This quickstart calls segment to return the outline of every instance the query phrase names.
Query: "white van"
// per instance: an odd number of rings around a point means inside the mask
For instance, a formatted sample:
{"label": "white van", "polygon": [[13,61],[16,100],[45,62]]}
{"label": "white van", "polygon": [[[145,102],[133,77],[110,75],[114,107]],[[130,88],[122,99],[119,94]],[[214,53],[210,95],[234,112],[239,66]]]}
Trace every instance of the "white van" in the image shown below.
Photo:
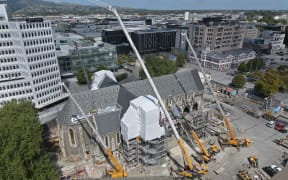
{"label": "white van", "polygon": [[275,121],[268,121],[270,122],[266,123],[266,126],[272,128],[275,126]]}

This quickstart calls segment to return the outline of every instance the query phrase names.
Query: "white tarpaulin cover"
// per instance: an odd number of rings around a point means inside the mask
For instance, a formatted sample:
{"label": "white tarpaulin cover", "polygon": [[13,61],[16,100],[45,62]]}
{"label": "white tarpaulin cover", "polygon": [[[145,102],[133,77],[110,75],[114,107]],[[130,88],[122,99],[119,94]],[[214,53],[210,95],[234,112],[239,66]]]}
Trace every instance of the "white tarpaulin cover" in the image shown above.
{"label": "white tarpaulin cover", "polygon": [[91,90],[95,90],[99,89],[99,88],[101,85],[103,81],[106,76],[110,78],[112,80],[116,82],[117,82],[117,81],[114,75],[111,71],[105,70],[102,70],[98,71],[93,74],[93,78],[91,79],[93,79],[91,87]]}
{"label": "white tarpaulin cover", "polygon": [[165,131],[164,127],[160,127],[159,123],[160,117],[160,107],[158,103],[157,99],[150,95],[146,95],[148,96],[141,96],[131,101],[130,100],[130,105],[126,112],[123,116],[121,120],[121,133],[123,137],[123,139],[127,142],[130,140],[139,136],[144,140],[147,141],[159,138],[165,134]]}

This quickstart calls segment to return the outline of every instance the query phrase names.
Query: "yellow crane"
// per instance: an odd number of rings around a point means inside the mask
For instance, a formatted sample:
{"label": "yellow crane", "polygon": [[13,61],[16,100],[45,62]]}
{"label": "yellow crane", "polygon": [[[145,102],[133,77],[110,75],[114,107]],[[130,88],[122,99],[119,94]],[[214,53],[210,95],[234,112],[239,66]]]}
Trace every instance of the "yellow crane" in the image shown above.
{"label": "yellow crane", "polygon": [[125,177],[127,176],[127,172],[125,170],[120,164],[114,156],[111,150],[106,146],[99,133],[96,127],[96,120],[95,123],[94,121],[95,125],[93,125],[78,103],[76,99],[73,96],[70,91],[64,83],[62,83],[63,86],[66,91],[72,100],[80,111],[82,115],[89,125],[93,131],[93,134],[95,134],[96,138],[104,152],[107,157],[112,165],[114,169],[113,169],[108,172],[111,177],[114,178],[118,178]]}
{"label": "yellow crane", "polygon": [[194,130],[192,130],[191,133],[192,136],[197,145],[201,151],[202,155],[201,153],[202,158],[205,162],[209,162],[211,160],[211,156],[208,151],[201,142],[199,138]]}
{"label": "yellow crane", "polygon": [[250,140],[246,138],[242,139],[238,139],[235,134],[234,131],[230,125],[227,119],[227,117],[224,117],[224,123],[226,127],[228,132],[227,135],[228,133],[228,138],[222,139],[223,141],[220,143],[223,145],[230,145],[235,146],[238,150],[240,146],[250,147],[251,143],[251,141]]}
{"label": "yellow crane", "polygon": [[223,117],[224,125],[225,125],[227,129],[227,133],[228,137],[226,138],[221,138],[223,145],[231,145],[237,147],[238,150],[240,146],[244,146],[248,147],[251,145],[251,141],[250,140],[246,138],[242,139],[237,139],[235,134],[232,128],[228,122],[227,117],[227,116],[224,112],[222,107],[220,104],[220,102],[214,92],[212,88],[212,86],[208,79],[197,55],[188,38],[186,33],[183,34],[190,49],[193,55],[200,70],[203,74],[205,81],[207,84],[209,89],[212,94],[213,98],[215,101],[219,109],[221,114]]}

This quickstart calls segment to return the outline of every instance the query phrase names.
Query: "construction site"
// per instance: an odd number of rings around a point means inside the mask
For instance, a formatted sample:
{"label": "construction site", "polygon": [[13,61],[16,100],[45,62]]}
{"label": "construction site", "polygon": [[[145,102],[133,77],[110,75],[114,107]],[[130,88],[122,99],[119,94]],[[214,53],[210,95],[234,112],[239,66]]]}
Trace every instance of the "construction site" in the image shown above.
{"label": "construction site", "polygon": [[[219,97],[224,96],[213,87],[186,35],[185,36],[193,57],[197,60],[198,70],[192,70],[154,78],[151,77],[122,22],[115,8],[109,6],[107,9],[115,14],[138,60],[146,75],[147,79],[123,84],[119,84],[111,72],[101,72],[93,78],[98,80],[94,90],[86,89],[76,90],[72,83],[63,83],[64,90],[70,95],[63,108],[57,117],[57,123],[48,138],[50,142],[60,148],[56,155],[58,166],[62,168],[60,174],[63,179],[97,178],[158,179],[175,179],[180,178],[203,179],[240,179],[247,180],[270,179],[270,176],[261,168],[273,164],[283,167],[287,165],[287,152],[284,134],[274,132],[274,128],[269,128],[265,125],[267,120],[251,116],[239,108],[220,101]],[[260,105],[243,99],[255,107]],[[279,143],[275,143],[275,139],[279,139]],[[232,101],[238,101],[237,97]]]}

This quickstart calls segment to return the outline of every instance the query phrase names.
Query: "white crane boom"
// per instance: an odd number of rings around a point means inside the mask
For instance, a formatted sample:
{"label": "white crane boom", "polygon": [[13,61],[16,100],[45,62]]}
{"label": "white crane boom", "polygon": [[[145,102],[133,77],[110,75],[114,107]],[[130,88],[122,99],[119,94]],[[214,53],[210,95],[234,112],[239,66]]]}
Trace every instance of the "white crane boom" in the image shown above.
{"label": "white crane boom", "polygon": [[169,122],[174,133],[176,138],[178,139],[180,138],[179,134],[176,129],[168,111],[158,91],[149,73],[147,68],[146,68],[145,64],[136,47],[125,26],[119,14],[115,8],[108,4],[98,0],[93,0],[99,4],[96,4],[105,8],[111,12],[115,15],[129,43],[139,62],[147,78],[150,85],[151,85],[152,89],[156,96],[156,97],[158,100],[162,109],[163,109],[165,115]]}
{"label": "white crane boom", "polygon": [[62,85],[67,92],[69,96],[75,104],[80,111],[82,115],[88,123],[91,128],[93,131],[93,133],[97,136],[95,137],[99,139],[98,140],[102,146],[106,149],[107,149],[107,147],[101,137],[99,133],[95,127],[97,125],[93,126],[93,125],[87,116],[86,113],[85,114],[83,110],[77,101],[73,96],[67,86],[63,83],[62,84]]}
{"label": "white crane boom", "polygon": [[207,84],[213,96],[213,98],[215,101],[223,117],[226,117],[226,115],[223,110],[222,106],[221,106],[219,101],[215,94],[215,92],[214,92],[211,84],[207,77],[205,72],[196,53],[188,38],[186,32],[184,35],[189,47],[192,52],[195,59],[200,69],[200,70],[203,74],[205,81]]}

